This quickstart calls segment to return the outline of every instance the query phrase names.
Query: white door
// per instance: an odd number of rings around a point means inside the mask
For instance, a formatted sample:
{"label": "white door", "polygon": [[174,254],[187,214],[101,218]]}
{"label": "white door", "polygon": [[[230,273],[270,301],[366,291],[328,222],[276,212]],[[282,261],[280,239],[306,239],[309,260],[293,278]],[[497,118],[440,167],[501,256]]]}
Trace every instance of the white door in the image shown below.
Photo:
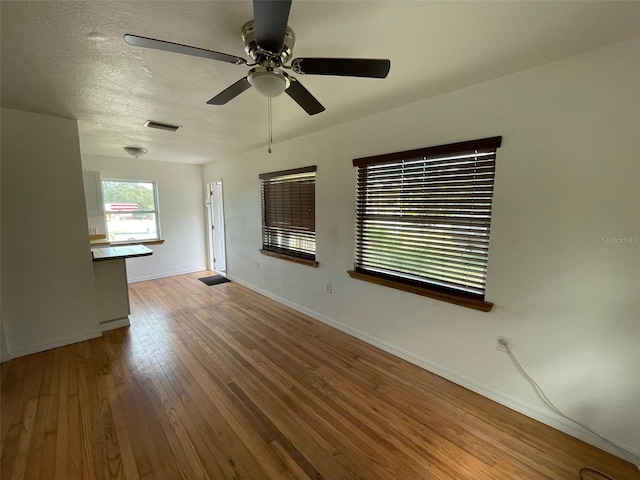
{"label": "white door", "polygon": [[209,197],[208,202],[210,235],[209,236],[209,249],[210,269],[211,269],[224,276],[226,275],[226,258],[225,235],[223,193],[222,178],[208,185]]}

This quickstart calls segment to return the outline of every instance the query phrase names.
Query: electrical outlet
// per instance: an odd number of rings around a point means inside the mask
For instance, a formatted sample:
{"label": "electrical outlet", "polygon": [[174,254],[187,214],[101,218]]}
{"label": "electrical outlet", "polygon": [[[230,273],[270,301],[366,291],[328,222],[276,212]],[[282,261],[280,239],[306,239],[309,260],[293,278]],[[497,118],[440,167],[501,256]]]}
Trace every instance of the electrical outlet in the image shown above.
{"label": "electrical outlet", "polygon": [[259,270],[260,270],[260,262],[256,262],[256,269]]}
{"label": "electrical outlet", "polygon": [[507,353],[507,350],[506,345],[511,345],[511,339],[507,337],[500,335],[499,334],[497,338],[496,349],[499,351]]}
{"label": "electrical outlet", "polygon": [[329,294],[333,293],[332,292],[332,285],[331,283],[327,283],[326,286],[326,292]]}

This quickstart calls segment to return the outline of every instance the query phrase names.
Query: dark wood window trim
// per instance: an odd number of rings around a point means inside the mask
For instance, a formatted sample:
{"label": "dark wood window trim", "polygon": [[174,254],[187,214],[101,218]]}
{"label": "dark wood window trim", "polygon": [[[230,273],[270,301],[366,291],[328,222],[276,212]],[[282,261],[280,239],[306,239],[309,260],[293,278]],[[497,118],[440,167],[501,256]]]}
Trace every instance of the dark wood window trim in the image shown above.
{"label": "dark wood window trim", "polygon": [[351,278],[360,280],[416,294],[443,301],[465,307],[485,312],[491,311],[493,307],[493,303],[480,299],[468,298],[456,293],[447,293],[424,286],[413,285],[374,275],[366,273],[349,270],[347,272]]}
{"label": "dark wood window trim", "polygon": [[353,278],[417,294],[485,312],[492,310],[493,304],[484,300],[484,289],[489,237],[495,156],[502,139],[500,136],[354,159],[352,164],[358,169],[356,227],[356,257],[354,269],[347,272]]}
{"label": "dark wood window trim", "polygon": [[288,175],[293,175],[297,174],[314,172],[317,170],[316,166],[307,166],[309,167],[304,167],[293,169],[279,171],[259,174],[259,179],[268,179],[275,178]]}
{"label": "dark wood window trim", "polygon": [[319,263],[314,260],[310,260],[275,252],[269,250],[261,249],[260,253],[264,255],[269,256],[280,259],[289,261],[303,265],[314,267],[318,267]]}
{"label": "dark wood window trim", "polygon": [[423,157],[456,153],[464,153],[492,148],[499,148],[501,145],[502,136],[496,136],[483,139],[474,140],[424,148],[360,158],[353,160],[353,166],[371,165],[381,163],[391,162],[399,160],[405,160]]}

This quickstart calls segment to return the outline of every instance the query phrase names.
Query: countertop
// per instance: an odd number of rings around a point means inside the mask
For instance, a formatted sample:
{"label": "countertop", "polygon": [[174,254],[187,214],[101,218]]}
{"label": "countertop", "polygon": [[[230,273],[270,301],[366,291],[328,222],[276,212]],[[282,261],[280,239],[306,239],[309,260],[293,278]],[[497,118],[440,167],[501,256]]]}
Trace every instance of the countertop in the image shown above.
{"label": "countertop", "polygon": [[110,241],[106,238],[106,235],[91,235],[89,236],[90,244],[92,247],[103,246],[108,246],[110,245]]}
{"label": "countertop", "polygon": [[126,246],[120,246],[98,247],[92,248],[91,250],[94,262],[103,261],[122,258],[122,259],[152,255],[154,251],[143,245],[130,245]]}

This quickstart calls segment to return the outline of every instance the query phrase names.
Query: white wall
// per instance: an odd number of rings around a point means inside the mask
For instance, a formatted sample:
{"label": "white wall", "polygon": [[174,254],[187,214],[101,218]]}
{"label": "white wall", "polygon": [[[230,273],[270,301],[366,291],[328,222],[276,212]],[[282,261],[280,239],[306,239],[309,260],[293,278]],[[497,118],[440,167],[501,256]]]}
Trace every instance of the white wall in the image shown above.
{"label": "white wall", "polygon": [[92,258],[89,247],[77,124],[74,120],[6,109],[2,109],[1,153],[2,157],[1,217],[2,227],[1,303],[3,335],[8,350],[3,357],[22,355],[100,335],[93,313],[94,299]]}
{"label": "white wall", "polygon": [[[10,358],[6,341],[6,336],[4,332],[4,325],[2,319],[2,310],[1,306],[2,302],[1,293],[0,296],[0,362],[4,362]],[[1,259],[1,254],[2,250],[1,245],[1,224],[2,226],[1,217],[1,207],[0,210],[0,265],[2,264]],[[0,132],[2,127],[2,115],[0,115]],[[1,163],[2,157],[0,154],[0,176],[1,174]],[[0,199],[1,197],[1,176],[0,178]],[[0,292],[2,291],[1,282],[1,274],[0,277]]]}
{"label": "white wall", "polygon": [[83,170],[99,171],[103,179],[114,179],[155,181],[157,185],[161,230],[161,236],[165,240],[165,244],[148,246],[155,252],[149,257],[127,259],[127,274],[129,282],[199,271],[206,269],[206,243],[205,203],[203,181],[203,167],[199,165],[191,165],[130,158],[120,158],[92,155],[83,155],[82,160]]}
{"label": "white wall", "polygon": [[84,167],[80,156],[77,121],[7,109],[2,110],[1,242],[0,357],[4,360],[95,337],[101,334],[93,268],[88,236],[88,226],[81,170],[99,170],[105,178],[152,180],[157,181],[162,233],[165,244],[152,246],[154,256],[126,260],[129,280],[133,281],[203,270],[206,264],[203,171],[202,166],[152,162],[142,162],[106,157],[87,157]]}
{"label": "white wall", "polygon": [[[609,238],[640,237],[639,204],[640,154],[640,38],[413,104],[277,145],[270,156],[265,149],[205,166],[205,181],[223,177],[227,225],[228,273],[231,278],[393,352],[487,396],[611,451],[610,447],[551,412],[495,344],[498,333],[511,338],[514,353],[560,409],[627,448],[640,460],[640,384],[638,380],[640,324],[640,244],[634,243],[607,243]],[[496,304],[492,312],[484,313],[349,278],[345,271],[353,267],[355,176],[352,158],[494,136],[504,136],[497,158],[497,174],[486,299]],[[259,173],[317,164],[316,180],[318,269],[259,255],[261,233]],[[333,283],[333,294],[326,294],[327,282]]]}

